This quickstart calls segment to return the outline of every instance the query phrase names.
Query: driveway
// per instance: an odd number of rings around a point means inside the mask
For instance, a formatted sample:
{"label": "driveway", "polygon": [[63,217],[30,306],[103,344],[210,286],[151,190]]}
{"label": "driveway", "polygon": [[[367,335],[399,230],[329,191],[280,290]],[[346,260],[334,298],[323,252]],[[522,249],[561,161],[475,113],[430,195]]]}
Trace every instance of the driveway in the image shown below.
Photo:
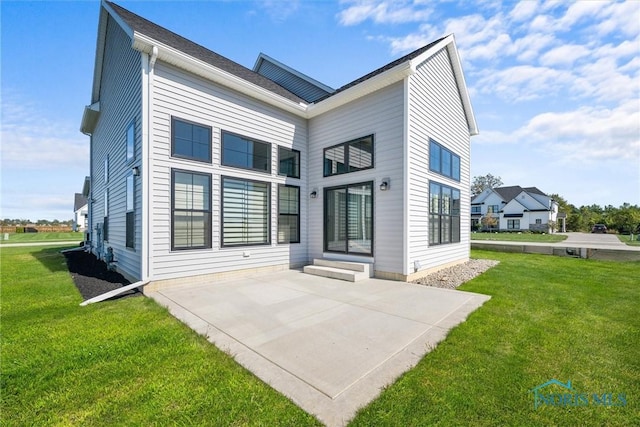
{"label": "driveway", "polygon": [[353,283],[309,275],[293,270],[246,278],[215,282],[205,285],[189,285],[145,293],[169,309],[172,314],[203,335],[264,381],[288,397],[328,426],[342,426],[352,418],[358,408],[364,406],[377,396],[383,387],[412,367],[439,342],[445,338],[450,329],[464,321],[468,315],[491,297],[484,295],[374,279]]}

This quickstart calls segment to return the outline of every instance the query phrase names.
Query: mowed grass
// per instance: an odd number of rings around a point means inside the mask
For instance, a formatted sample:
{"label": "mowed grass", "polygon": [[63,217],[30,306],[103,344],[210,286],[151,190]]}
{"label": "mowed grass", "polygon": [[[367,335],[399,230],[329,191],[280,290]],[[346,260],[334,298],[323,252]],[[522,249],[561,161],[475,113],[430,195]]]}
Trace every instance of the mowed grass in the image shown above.
{"label": "mowed grass", "polygon": [[142,297],[125,299],[80,307],[82,299],[74,286],[58,248],[0,248],[2,274],[1,327],[2,337],[0,426],[50,425],[222,425],[307,426],[320,425],[316,420],[240,366],[234,360],[178,321],[151,300]]}
{"label": "mowed grass", "polygon": [[[380,397],[358,413],[352,426],[569,425],[640,426],[640,263],[605,262],[537,255],[474,251],[473,257],[498,259],[502,263],[459,289],[492,295],[491,299],[469,317],[415,367],[383,391]],[[147,298],[132,298],[79,307],[80,297],[69,278],[63,258],[52,248],[2,248],[2,405],[0,425],[213,425],[314,426],[318,422],[287,400]],[[535,407],[531,389],[553,378],[563,382],[571,380],[575,393],[625,393],[627,406]],[[551,386],[548,393],[564,393],[556,386]]]}
{"label": "mowed grass", "polygon": [[[492,295],[491,299],[459,326],[412,370],[404,375],[375,401],[359,413],[353,424],[357,426],[382,425],[439,425],[536,426],[540,425],[628,426],[640,424],[640,262],[607,262],[538,255],[472,251],[474,257],[501,260],[500,264],[479,277],[463,285],[458,289]],[[565,383],[570,379],[575,393],[588,394],[589,406],[544,406],[534,409],[534,395],[529,391],[551,379]],[[622,404],[616,397],[622,392],[626,397],[626,406],[594,405],[593,394],[612,393],[612,403]],[[543,390],[549,394],[563,394],[567,391],[555,385]]]}
{"label": "mowed grass", "polygon": [[632,235],[624,235],[618,234],[617,236],[619,240],[629,246],[640,246],[640,242],[639,237],[640,235],[636,234]]}
{"label": "mowed grass", "polygon": [[84,237],[84,233],[80,232],[40,232],[36,233],[9,233],[8,235],[9,239],[4,241],[5,233],[0,234],[0,244],[23,243],[48,242],[65,241],[73,241],[77,240],[79,242],[83,241]]}
{"label": "mowed grass", "polygon": [[531,242],[554,243],[564,241],[567,237],[566,235],[554,234],[523,233],[508,233],[504,232],[500,233],[493,233],[475,232],[471,234],[471,240],[505,241],[524,242]]}

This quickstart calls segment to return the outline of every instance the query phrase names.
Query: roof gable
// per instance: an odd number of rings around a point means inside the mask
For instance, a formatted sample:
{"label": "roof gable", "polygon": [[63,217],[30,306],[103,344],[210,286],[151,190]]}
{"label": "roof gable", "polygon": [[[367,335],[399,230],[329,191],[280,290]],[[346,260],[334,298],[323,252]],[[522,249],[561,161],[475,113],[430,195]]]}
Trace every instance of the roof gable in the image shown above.
{"label": "roof gable", "polygon": [[79,193],[75,193],[74,198],[74,211],[77,211],[84,207],[84,206],[88,204],[88,199],[83,196],[83,194]]}

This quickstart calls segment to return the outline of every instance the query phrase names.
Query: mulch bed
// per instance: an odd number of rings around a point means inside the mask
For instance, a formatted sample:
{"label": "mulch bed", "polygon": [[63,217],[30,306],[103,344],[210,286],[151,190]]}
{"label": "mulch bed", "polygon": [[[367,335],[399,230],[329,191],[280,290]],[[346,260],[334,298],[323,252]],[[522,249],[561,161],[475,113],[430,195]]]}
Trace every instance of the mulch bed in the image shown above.
{"label": "mulch bed", "polygon": [[[114,290],[131,283],[120,274],[114,271],[108,270],[106,263],[96,258],[93,254],[82,251],[66,252],[65,255],[68,268],[76,287],[80,293],[84,300],[86,300],[105,293]],[[143,295],[136,289],[126,292],[110,299],[110,300]]]}

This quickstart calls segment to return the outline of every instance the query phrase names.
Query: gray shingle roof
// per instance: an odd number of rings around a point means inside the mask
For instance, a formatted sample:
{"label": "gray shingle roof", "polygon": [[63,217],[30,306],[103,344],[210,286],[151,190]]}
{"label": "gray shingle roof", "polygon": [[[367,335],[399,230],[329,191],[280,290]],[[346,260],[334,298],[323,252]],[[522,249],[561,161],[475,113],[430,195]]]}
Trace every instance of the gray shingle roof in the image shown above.
{"label": "gray shingle roof", "polygon": [[106,2],[123,20],[133,31],[143,34],[151,38],[222,70],[230,73],[234,75],[297,103],[305,101],[268,78],[267,78],[235,62],[154,23],[131,12],[114,3],[107,1]]}
{"label": "gray shingle roof", "polygon": [[497,192],[505,201],[507,203],[516,197],[523,191],[530,193],[546,196],[548,196],[536,187],[529,187],[523,188],[519,186],[509,186],[505,187],[494,188],[493,190]]}
{"label": "gray shingle roof", "polygon": [[[306,103],[303,99],[271,80],[239,64],[152,22],[133,13],[110,1],[105,1],[124,21],[134,31],[140,33],[193,57],[259,86],[292,101]],[[350,88],[407,61],[412,60],[445,38],[443,37],[379,68],[339,88],[334,92],[314,102],[319,102],[334,95]]]}
{"label": "gray shingle roof", "polygon": [[74,211],[76,211],[88,204],[88,200],[80,193],[75,193],[74,202]]}

